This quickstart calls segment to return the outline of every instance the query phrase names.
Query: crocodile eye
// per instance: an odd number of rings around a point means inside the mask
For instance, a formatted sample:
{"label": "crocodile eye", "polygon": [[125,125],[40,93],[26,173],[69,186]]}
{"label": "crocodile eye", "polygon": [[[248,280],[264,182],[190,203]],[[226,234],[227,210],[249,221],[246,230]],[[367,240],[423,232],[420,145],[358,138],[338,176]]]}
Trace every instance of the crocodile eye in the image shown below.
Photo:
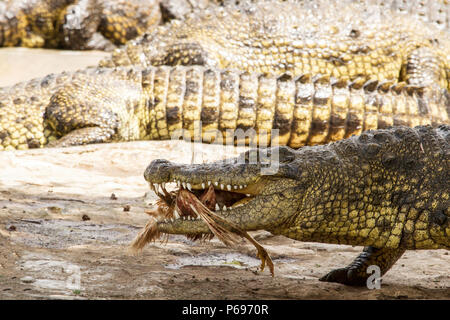
{"label": "crocodile eye", "polygon": [[280,162],[284,162],[285,163],[293,161],[295,159],[295,155],[294,151],[290,148],[285,146],[280,146],[282,147],[278,147],[272,151],[274,152],[278,152],[279,160]]}
{"label": "crocodile eye", "polygon": [[282,158],[280,158],[280,162],[284,162],[286,163],[291,162],[295,159],[293,155],[288,155]]}

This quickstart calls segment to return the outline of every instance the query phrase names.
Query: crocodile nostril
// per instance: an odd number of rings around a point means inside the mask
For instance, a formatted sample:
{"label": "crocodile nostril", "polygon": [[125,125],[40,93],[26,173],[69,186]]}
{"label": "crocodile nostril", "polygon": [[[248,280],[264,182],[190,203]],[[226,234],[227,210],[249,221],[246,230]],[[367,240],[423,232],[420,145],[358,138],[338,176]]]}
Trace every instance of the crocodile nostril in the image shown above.
{"label": "crocodile nostril", "polygon": [[151,162],[147,167],[144,173],[144,178],[148,181],[154,181],[155,179],[158,181],[163,181],[168,179],[170,175],[169,168],[173,167],[172,166],[171,162],[164,159],[156,159]]}
{"label": "crocodile nostril", "polygon": [[171,162],[167,160],[163,159],[155,159],[157,160],[153,160],[148,167],[149,168],[158,168],[158,169],[170,166],[171,164]]}
{"label": "crocodile nostril", "polygon": [[152,165],[154,162],[154,164],[158,164],[169,163],[171,162],[165,159],[156,159],[152,161]]}

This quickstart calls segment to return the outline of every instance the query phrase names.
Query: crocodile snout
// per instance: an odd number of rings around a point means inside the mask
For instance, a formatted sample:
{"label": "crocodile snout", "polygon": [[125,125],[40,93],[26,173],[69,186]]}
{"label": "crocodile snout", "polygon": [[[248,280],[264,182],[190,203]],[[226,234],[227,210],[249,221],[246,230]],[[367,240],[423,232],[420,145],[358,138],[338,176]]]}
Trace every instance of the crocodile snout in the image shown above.
{"label": "crocodile snout", "polygon": [[146,169],[144,173],[144,178],[149,182],[162,182],[167,181],[170,176],[170,170],[173,166],[173,165],[170,161],[162,159],[156,159],[151,162]]}

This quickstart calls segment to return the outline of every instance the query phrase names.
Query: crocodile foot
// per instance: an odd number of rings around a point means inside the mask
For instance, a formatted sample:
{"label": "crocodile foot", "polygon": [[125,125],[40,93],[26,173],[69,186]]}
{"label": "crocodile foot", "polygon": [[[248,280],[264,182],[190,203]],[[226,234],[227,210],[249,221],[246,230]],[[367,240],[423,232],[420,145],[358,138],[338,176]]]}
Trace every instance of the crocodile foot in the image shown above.
{"label": "crocodile foot", "polygon": [[333,270],[318,280],[326,282],[333,282],[355,286],[365,286],[369,287],[375,281],[379,281],[381,285],[381,277],[401,256],[404,253],[405,249],[400,247],[395,249],[385,248],[377,248],[369,246],[364,248],[363,252],[347,267]]}

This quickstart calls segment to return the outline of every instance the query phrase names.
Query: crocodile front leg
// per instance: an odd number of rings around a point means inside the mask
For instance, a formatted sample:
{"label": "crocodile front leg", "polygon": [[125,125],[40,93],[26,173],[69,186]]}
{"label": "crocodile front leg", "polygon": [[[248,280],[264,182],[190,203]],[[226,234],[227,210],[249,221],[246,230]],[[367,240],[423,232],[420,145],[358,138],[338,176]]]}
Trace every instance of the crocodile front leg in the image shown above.
{"label": "crocodile front leg", "polygon": [[[113,71],[107,70],[104,74],[100,73],[92,75],[81,75],[71,83],[64,86],[53,95],[43,115],[44,123],[44,134],[47,139],[49,147],[58,147],[123,140],[127,141],[139,139],[141,135],[140,119],[145,119],[142,101],[142,93],[140,85],[140,73]],[[134,79],[135,75],[139,80]]]}
{"label": "crocodile front leg", "polygon": [[57,140],[50,141],[47,145],[47,147],[66,147],[80,145],[98,143],[109,142],[114,134],[115,132],[114,128],[106,127],[87,127],[85,128],[77,129],[72,131],[65,135],[61,138]]}
{"label": "crocodile front leg", "polygon": [[371,274],[367,270],[369,266],[373,265],[380,268],[381,275],[384,275],[391,267],[402,255],[406,250],[403,248],[398,248],[394,249],[388,248],[377,248],[370,246],[364,248],[363,252],[349,265],[347,267],[335,269],[318,280],[328,282],[335,282],[348,285],[359,286],[365,286],[368,278]]}

